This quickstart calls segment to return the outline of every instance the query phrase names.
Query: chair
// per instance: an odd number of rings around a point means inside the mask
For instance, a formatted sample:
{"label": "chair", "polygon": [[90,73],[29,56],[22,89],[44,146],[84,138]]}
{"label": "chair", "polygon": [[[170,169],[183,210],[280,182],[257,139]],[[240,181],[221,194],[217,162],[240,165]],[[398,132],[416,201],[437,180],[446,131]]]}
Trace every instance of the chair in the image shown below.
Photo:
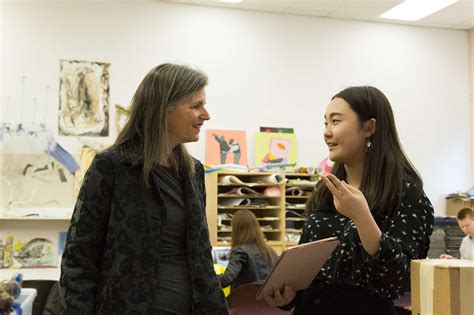
{"label": "chair", "polygon": [[279,315],[292,314],[292,311],[284,311],[276,307],[267,304],[265,300],[257,300],[256,297],[257,294],[263,284],[262,282],[257,282],[240,286],[231,292],[227,299],[231,315],[239,315],[243,314],[248,315]]}
{"label": "chair", "polygon": [[35,288],[37,291],[37,295],[33,303],[32,311],[32,315],[59,315],[60,313],[59,294],[58,281],[50,280],[24,280],[22,284],[22,288]]}

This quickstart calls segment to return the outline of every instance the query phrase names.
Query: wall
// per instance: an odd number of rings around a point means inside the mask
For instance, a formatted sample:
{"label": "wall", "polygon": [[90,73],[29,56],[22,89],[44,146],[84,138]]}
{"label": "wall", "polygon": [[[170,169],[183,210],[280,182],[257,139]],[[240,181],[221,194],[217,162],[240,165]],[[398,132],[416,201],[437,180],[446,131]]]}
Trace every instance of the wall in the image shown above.
{"label": "wall", "polygon": [[[466,190],[473,184],[471,152],[472,148],[470,122],[468,35],[465,31],[436,29],[275,14],[161,3],[135,4],[71,4],[60,3],[30,4],[1,3],[2,50],[1,95],[3,120],[12,122],[20,120],[21,99],[23,99],[23,121],[45,119],[51,129],[57,130],[59,59],[73,59],[110,62],[111,104],[128,104],[136,87],[146,72],[155,65],[169,61],[183,62],[198,65],[210,75],[210,84],[207,90],[208,108],[212,116],[206,128],[242,129],[247,131],[250,162],[253,156],[253,133],[262,125],[294,127],[298,137],[298,155],[300,165],[315,165],[328,154],[322,139],[324,110],[331,96],[346,86],[368,84],[379,87],[392,102],[401,139],[407,153],[425,179],[425,189],[435,206],[436,214],[444,214],[444,195],[459,190]],[[201,141],[188,147],[197,158],[205,161],[205,142]],[[58,141],[67,147],[72,147],[73,140],[63,137]],[[22,75],[26,77],[23,95],[21,91]],[[46,86],[50,87],[46,98]]]}
{"label": "wall", "polygon": [[469,37],[469,50],[470,72],[470,98],[471,120],[471,142],[470,140],[471,146],[471,183],[474,183],[474,28],[468,31]]}

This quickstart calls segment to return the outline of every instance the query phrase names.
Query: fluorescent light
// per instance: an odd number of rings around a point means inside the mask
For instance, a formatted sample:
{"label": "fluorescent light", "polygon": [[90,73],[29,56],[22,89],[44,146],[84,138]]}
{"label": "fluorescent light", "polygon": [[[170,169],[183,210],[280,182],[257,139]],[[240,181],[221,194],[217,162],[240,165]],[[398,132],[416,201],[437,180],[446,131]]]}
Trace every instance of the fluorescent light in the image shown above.
{"label": "fluorescent light", "polygon": [[220,0],[217,2],[232,3],[240,3],[243,1],[241,0]]}
{"label": "fluorescent light", "polygon": [[406,0],[406,1],[391,9],[381,15],[380,17],[388,19],[402,20],[409,21],[416,21],[421,19],[436,12],[457,2],[459,0]]}

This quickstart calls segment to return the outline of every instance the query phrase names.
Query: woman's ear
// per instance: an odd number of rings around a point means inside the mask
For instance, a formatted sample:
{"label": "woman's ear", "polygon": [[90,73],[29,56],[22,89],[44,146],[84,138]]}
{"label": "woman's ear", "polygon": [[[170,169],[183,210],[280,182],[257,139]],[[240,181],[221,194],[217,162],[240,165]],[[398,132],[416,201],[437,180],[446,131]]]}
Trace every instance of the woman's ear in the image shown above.
{"label": "woman's ear", "polygon": [[376,127],[376,120],[375,118],[371,118],[364,123],[364,128],[366,133],[366,137],[370,137],[371,136],[375,133]]}

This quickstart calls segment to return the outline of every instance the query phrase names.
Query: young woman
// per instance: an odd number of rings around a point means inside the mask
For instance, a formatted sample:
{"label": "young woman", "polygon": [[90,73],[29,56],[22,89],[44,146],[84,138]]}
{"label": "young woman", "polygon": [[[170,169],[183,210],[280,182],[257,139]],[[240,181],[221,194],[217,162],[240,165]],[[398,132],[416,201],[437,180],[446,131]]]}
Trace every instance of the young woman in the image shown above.
{"label": "young woman", "polygon": [[183,144],[199,140],[200,127],[211,117],[205,108],[207,76],[201,72],[186,66],[171,64],[163,64],[154,68],[145,76],[134,95],[131,107],[131,116],[111,148],[97,155],[86,174],[76,205],[69,230],[62,260],[60,286],[62,308],[64,314],[228,314],[226,302],[214,271],[205,213],[204,169],[202,165],[188,154]]}
{"label": "young woman", "polygon": [[304,243],[336,235],[341,242],[307,290],[295,292],[288,281],[283,288],[275,288],[273,295],[264,297],[269,304],[288,309],[295,306],[294,314],[396,314],[392,301],[410,289],[410,260],[426,257],[434,219],[432,205],[424,193],[422,181],[416,170],[405,155],[400,144],[390,103],[381,91],[372,86],[349,87],[334,96],[326,109],[324,138],[329,150],[329,159],[335,162],[332,173],[322,177],[307,204],[307,216],[300,242]]}
{"label": "young woman", "polygon": [[231,222],[232,228],[232,233],[231,250],[229,263],[224,273],[217,276],[222,287],[226,287],[231,285],[231,289],[235,289],[240,285],[266,279],[278,257],[271,247],[265,243],[264,236],[259,224],[254,214],[248,210],[239,210],[234,214]]}

